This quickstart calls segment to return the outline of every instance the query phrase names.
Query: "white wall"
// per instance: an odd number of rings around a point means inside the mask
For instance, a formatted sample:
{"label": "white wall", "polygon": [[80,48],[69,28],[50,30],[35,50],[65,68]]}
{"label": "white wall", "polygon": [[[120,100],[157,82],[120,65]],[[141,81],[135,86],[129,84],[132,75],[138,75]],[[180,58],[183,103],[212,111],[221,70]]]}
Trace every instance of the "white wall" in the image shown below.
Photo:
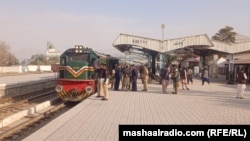
{"label": "white wall", "polygon": [[0,67],[0,73],[4,73],[9,72],[10,73],[17,72],[21,72],[22,71],[20,67],[21,66],[14,66],[6,67],[8,66],[4,67]]}
{"label": "white wall", "polygon": [[39,65],[41,66],[34,65],[20,66],[22,65],[18,66],[10,66],[12,67],[6,66],[0,67],[0,73],[13,73],[17,72],[15,73],[30,72],[39,72],[40,69],[40,72],[48,72],[52,71],[51,69],[51,65]]}
{"label": "white wall", "polygon": [[[218,73],[219,75],[219,67],[225,67],[225,63],[227,63],[227,60],[224,58],[220,58],[214,61],[210,64],[209,63],[210,68],[209,66],[209,72],[210,76],[215,77],[213,78],[218,78],[219,77]],[[222,77],[221,75],[220,77]]]}

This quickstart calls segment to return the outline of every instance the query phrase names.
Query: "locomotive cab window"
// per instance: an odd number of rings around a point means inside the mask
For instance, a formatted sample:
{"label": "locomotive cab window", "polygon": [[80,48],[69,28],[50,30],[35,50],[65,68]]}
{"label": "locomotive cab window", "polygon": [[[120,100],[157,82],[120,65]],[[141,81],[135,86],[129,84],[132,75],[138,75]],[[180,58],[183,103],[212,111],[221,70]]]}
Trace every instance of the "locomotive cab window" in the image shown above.
{"label": "locomotive cab window", "polygon": [[62,57],[61,61],[61,65],[66,65],[66,57]]}

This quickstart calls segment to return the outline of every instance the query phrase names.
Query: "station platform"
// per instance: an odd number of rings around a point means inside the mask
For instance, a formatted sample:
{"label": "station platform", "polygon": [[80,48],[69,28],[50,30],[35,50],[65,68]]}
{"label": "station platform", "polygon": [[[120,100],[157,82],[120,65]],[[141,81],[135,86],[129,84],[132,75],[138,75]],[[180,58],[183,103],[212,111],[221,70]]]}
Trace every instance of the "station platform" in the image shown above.
{"label": "station platform", "polygon": [[172,94],[171,92],[173,87],[171,83],[168,87],[167,94],[162,93],[161,85],[157,84],[148,84],[148,91],[142,91],[142,84],[138,80],[138,91],[134,92],[128,91],[114,91],[110,89],[109,92],[110,97],[108,101],[103,101],[94,94],[65,113],[38,130],[34,133],[24,139],[24,141],[54,141],[58,140],[63,141],[74,141],[78,140],[85,141],[117,141],[119,136],[119,124],[136,124],[151,125],[186,124],[210,124],[250,124],[250,89],[248,84],[244,99],[236,99],[236,89],[237,85],[229,85],[220,81],[211,81],[209,85],[208,84],[202,85],[200,80],[195,79],[193,84],[188,85],[191,90],[182,90],[181,84],[179,88],[179,94]]}

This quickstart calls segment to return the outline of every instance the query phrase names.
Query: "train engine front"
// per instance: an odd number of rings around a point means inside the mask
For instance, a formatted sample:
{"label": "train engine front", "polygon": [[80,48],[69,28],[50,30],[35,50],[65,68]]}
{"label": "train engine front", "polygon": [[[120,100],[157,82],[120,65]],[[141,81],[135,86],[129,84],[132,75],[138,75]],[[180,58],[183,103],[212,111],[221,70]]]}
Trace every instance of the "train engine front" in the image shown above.
{"label": "train engine front", "polygon": [[92,49],[84,47],[81,45],[76,45],[75,48],[71,48],[66,50],[60,57],[59,76],[58,74],[57,84],[55,88],[56,91],[61,99],[65,102],[78,102],[83,100],[92,94],[96,93],[96,88],[95,79],[93,78],[94,72],[92,61],[97,56],[93,51]]}

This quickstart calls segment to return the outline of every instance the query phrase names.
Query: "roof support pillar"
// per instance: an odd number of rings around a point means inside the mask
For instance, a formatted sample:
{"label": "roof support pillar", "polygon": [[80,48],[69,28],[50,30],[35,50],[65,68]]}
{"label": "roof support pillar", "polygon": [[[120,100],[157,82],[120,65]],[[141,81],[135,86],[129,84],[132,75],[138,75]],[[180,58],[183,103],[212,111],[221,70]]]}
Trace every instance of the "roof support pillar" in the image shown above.
{"label": "roof support pillar", "polygon": [[150,56],[151,54],[152,60],[151,64],[152,70],[152,72],[151,70],[152,74],[155,74],[156,72],[156,57],[158,53],[159,52],[149,52]]}
{"label": "roof support pillar", "polygon": [[164,53],[160,53],[160,69],[161,71],[164,67],[165,68],[166,57]]}

